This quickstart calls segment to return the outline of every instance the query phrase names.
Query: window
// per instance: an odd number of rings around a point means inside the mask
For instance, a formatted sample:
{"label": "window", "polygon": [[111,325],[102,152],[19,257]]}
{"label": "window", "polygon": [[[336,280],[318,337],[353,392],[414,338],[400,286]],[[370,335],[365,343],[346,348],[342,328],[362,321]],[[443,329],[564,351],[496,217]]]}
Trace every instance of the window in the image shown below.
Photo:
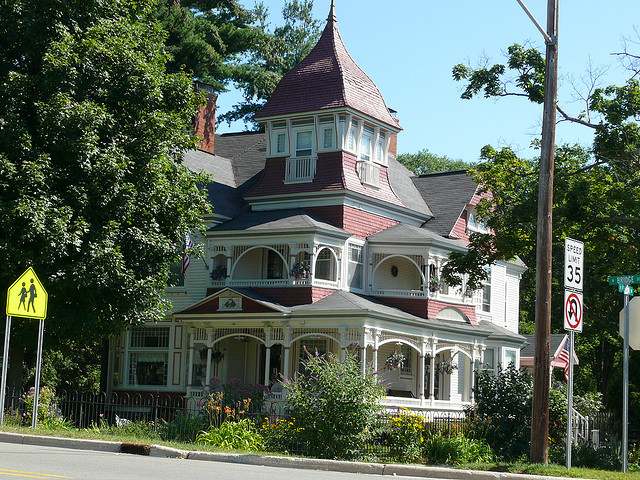
{"label": "window", "polygon": [[493,371],[495,368],[495,351],[493,348],[489,348],[485,350],[484,355],[484,361],[482,365],[482,369],[485,370],[489,370]]}
{"label": "window", "polygon": [[334,116],[325,116],[319,118],[320,136],[320,141],[323,149],[330,150],[335,148],[335,135]]}
{"label": "window", "polygon": [[412,367],[413,359],[412,361],[413,350],[410,346],[402,344],[401,347],[401,353],[404,358],[404,362],[399,373],[403,376],[412,376]]}
{"label": "window", "polygon": [[358,138],[359,124],[357,120],[352,120],[351,125],[349,130],[348,143],[348,150],[355,152],[357,151]]}
{"label": "window", "polygon": [[283,261],[279,254],[271,249],[266,249],[266,279],[280,279],[284,278],[284,268]]}
{"label": "window", "polygon": [[363,250],[362,246],[356,245],[349,245],[348,279],[349,287],[355,289],[363,289]]}
{"label": "window", "polygon": [[517,365],[517,351],[513,349],[504,349],[504,367],[507,367],[512,365],[515,366]]}
{"label": "window", "polygon": [[469,231],[485,233],[489,231],[487,225],[482,221],[478,219],[476,212],[472,210],[468,212],[467,227]]}
{"label": "window", "polygon": [[387,163],[385,156],[386,144],[386,134],[382,130],[379,134],[377,143],[376,148],[376,161],[383,164]]}
{"label": "window", "polygon": [[483,281],[482,294],[482,311],[490,313],[491,311],[491,269],[492,268],[488,267],[484,269],[487,273],[487,278]]}
{"label": "window", "polygon": [[332,252],[327,248],[325,248],[320,251],[316,261],[315,272],[315,277],[318,279],[330,281],[337,281],[336,268],[336,264],[334,256]]}
{"label": "window", "polygon": [[364,161],[370,161],[372,156],[372,152],[374,137],[374,129],[370,127],[364,126],[361,141],[360,153],[359,158]]}
{"label": "window", "polygon": [[169,273],[168,286],[171,287],[180,287],[184,286],[184,275],[182,271],[182,261],[180,261],[171,265]]}
{"label": "window", "polygon": [[287,133],[286,122],[275,122],[272,124],[271,143],[271,155],[282,155],[286,154],[288,150],[287,141]]}
{"label": "window", "polygon": [[306,130],[300,131],[299,129],[296,133],[296,143],[295,156],[300,157],[311,156],[313,151],[313,130]]}
{"label": "window", "polygon": [[169,334],[169,327],[155,327],[151,328],[140,327],[131,329],[130,336],[129,367],[128,376],[128,385],[151,386],[162,386],[167,385]]}
{"label": "window", "polygon": [[341,147],[345,145],[346,125],[346,116],[341,114],[338,118],[338,126],[339,140],[339,144]]}
{"label": "window", "polygon": [[169,328],[167,327],[148,328],[144,327],[139,327],[131,329],[130,344],[130,348],[168,348],[169,344]]}

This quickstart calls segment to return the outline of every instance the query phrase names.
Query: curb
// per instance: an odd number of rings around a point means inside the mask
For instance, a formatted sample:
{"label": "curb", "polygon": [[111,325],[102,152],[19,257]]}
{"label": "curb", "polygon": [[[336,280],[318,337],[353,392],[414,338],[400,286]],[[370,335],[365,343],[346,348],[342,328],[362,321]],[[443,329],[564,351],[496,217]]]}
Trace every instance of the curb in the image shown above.
{"label": "curb", "polygon": [[6,432],[0,432],[0,442],[18,444],[118,453],[136,453],[152,457],[184,459],[283,468],[327,471],[387,476],[402,476],[454,480],[573,480],[565,477],[555,477],[499,472],[463,470],[449,468],[404,464],[383,464],[307,458],[266,455],[195,451],[187,451],[161,445],[134,444],[123,442],[43,436]]}

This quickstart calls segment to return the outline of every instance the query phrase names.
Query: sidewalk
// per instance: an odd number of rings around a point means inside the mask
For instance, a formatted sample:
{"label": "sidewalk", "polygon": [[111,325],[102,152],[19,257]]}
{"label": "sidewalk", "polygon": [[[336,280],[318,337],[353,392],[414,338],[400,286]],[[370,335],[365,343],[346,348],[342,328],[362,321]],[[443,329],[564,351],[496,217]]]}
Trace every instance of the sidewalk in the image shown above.
{"label": "sidewalk", "polygon": [[569,480],[562,477],[551,477],[497,472],[477,471],[404,464],[384,464],[303,458],[253,454],[189,451],[158,445],[146,445],[98,440],[90,440],[0,432],[0,442],[63,448],[119,453],[127,453],[159,457],[265,466],[282,468],[305,469],[387,476],[403,476],[455,480]]}

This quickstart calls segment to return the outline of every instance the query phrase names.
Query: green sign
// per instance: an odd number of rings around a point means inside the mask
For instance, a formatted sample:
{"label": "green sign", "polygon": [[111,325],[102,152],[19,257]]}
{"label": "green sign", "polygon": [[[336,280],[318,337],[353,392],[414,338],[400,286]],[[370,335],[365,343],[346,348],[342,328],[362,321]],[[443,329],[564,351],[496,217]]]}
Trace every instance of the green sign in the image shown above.
{"label": "green sign", "polygon": [[[618,284],[618,289],[619,293],[624,294],[625,292],[626,286],[621,284]],[[629,296],[633,297],[634,295],[634,288],[629,286]]]}
{"label": "green sign", "polygon": [[631,285],[636,285],[640,284],[640,275],[626,275],[622,276],[609,276],[608,281],[609,285],[616,286],[614,285],[622,286],[622,291],[624,291],[624,286]]}

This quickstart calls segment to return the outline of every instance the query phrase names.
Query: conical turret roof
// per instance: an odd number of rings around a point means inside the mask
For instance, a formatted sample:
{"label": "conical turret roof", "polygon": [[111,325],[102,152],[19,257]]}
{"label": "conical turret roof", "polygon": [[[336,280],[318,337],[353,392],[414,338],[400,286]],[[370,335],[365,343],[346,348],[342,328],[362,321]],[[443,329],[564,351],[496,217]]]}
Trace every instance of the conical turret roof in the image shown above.
{"label": "conical turret roof", "polygon": [[305,59],[283,77],[267,104],[257,115],[258,119],[288,114],[317,111],[327,109],[350,107],[394,128],[399,128],[398,122],[390,113],[380,92],[374,83],[354,61],[345,47],[340,35],[333,5],[332,6],[327,23],[318,42]]}

